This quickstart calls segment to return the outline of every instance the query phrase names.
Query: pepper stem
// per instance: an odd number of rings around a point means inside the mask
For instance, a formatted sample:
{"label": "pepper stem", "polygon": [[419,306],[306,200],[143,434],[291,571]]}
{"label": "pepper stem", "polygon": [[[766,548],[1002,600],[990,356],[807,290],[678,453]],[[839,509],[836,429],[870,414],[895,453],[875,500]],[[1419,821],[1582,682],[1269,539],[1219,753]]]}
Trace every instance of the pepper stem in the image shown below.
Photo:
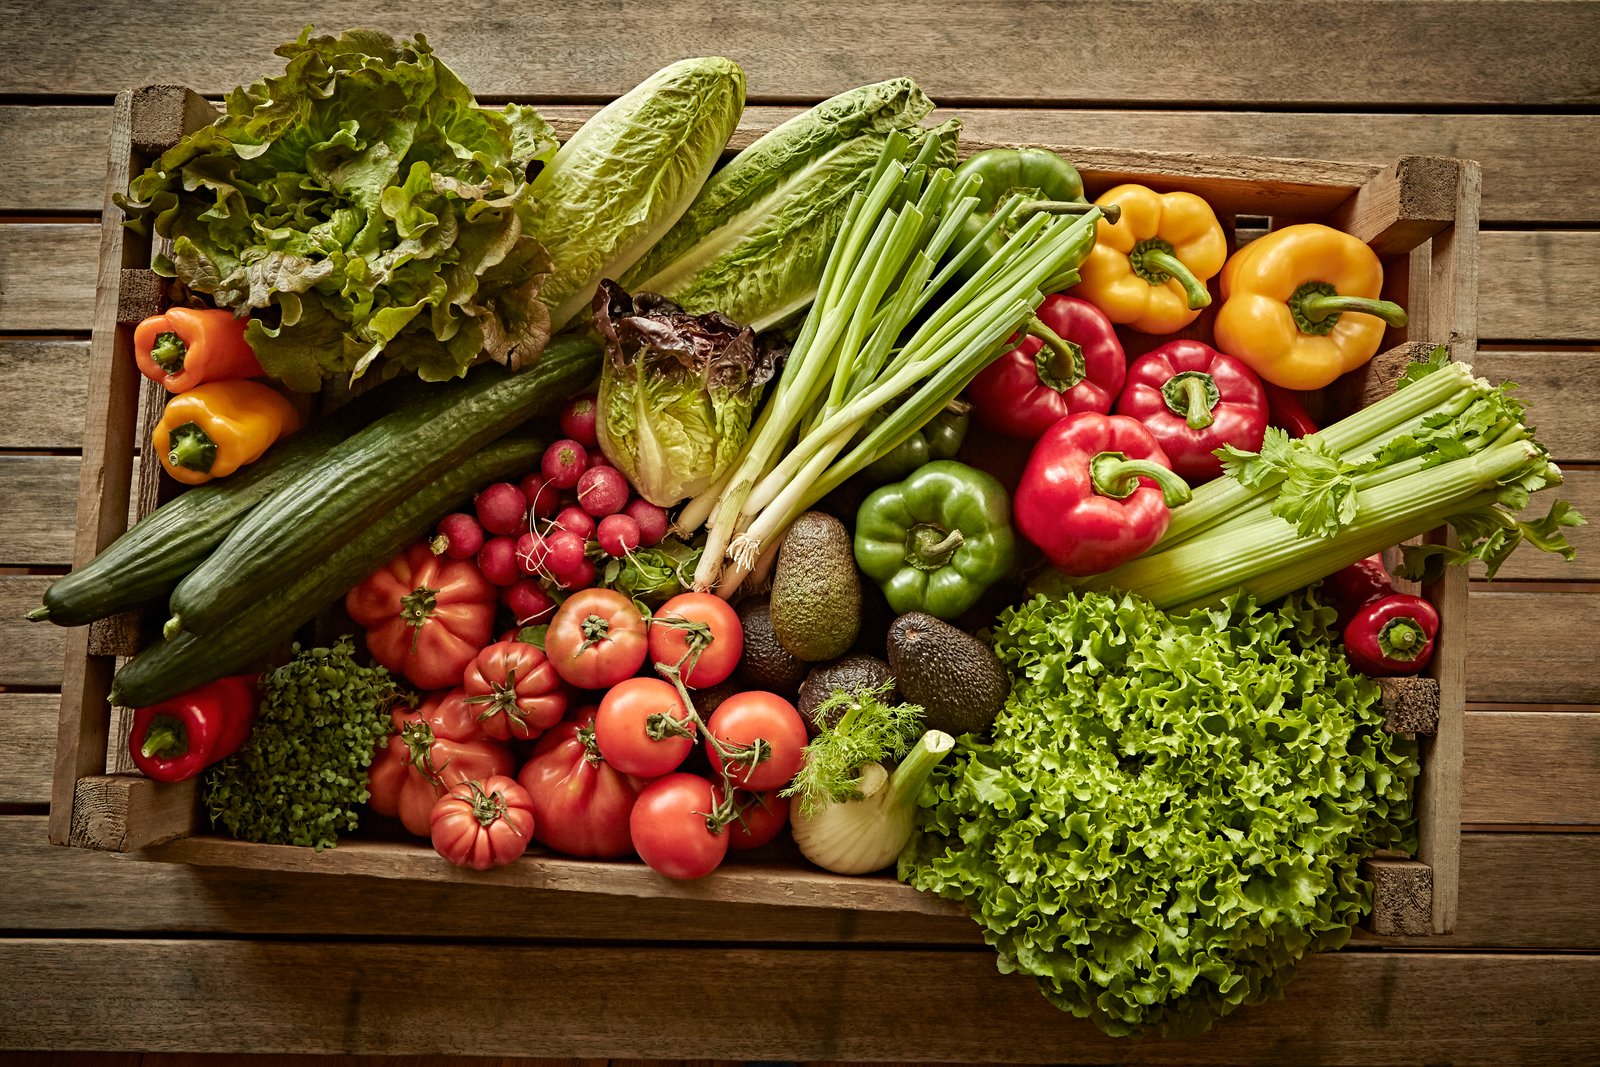
{"label": "pepper stem", "polygon": [[169,436],[168,461],[172,466],[204,473],[210,471],[216,460],[217,445],[196,422],[187,422],[173,429]]}
{"label": "pepper stem", "polygon": [[1186,371],[1175,375],[1162,386],[1163,397],[1169,409],[1175,414],[1185,418],[1187,426],[1192,429],[1205,429],[1214,423],[1213,410],[1220,401],[1220,392],[1212,375],[1202,371]]}
{"label": "pepper stem", "polygon": [[146,759],[182,755],[188,750],[187,732],[182,723],[176,719],[168,716],[161,716],[154,718],[140,750]]}
{"label": "pepper stem", "polygon": [[1059,393],[1066,393],[1083,380],[1085,363],[1082,348],[1076,343],[1063,338],[1036,316],[1025,325],[1024,332],[1043,342],[1034,356],[1036,371],[1041,382]]}
{"label": "pepper stem", "polygon": [[952,556],[964,543],[965,537],[959,528],[946,531],[940,527],[929,524],[919,524],[911,529],[906,559],[907,563],[919,570],[929,571],[938,570],[947,564]]}
{"label": "pepper stem", "polygon": [[1098,207],[1109,224],[1116,224],[1120,219],[1120,204],[1097,205],[1087,202],[1047,200],[1025,200],[1018,206],[1013,216],[1016,221],[1022,221],[1032,214],[1073,215],[1081,216]]}
{"label": "pepper stem", "polygon": [[1152,460],[1129,460],[1124,453],[1107,451],[1097,454],[1090,462],[1091,483],[1096,492],[1114,499],[1127,499],[1138,487],[1140,477],[1147,477],[1157,482],[1163,493],[1163,499],[1170,508],[1191,500],[1192,493],[1186,482],[1170,469]]}
{"label": "pepper stem", "polygon": [[169,331],[159,334],[155,339],[150,354],[152,361],[170,376],[179,374],[183,370],[188,345],[174,332]]}
{"label": "pepper stem", "polygon": [[1408,324],[1408,316],[1404,309],[1394,302],[1339,294],[1332,284],[1324,282],[1307,282],[1295,290],[1288,300],[1288,305],[1298,328],[1303,332],[1316,335],[1325,335],[1330,333],[1339,320],[1340,314],[1347,312],[1373,315],[1392,327],[1402,327]]}
{"label": "pepper stem", "polygon": [[1394,618],[1385,623],[1378,633],[1379,648],[1386,658],[1398,661],[1414,661],[1426,646],[1427,635],[1420,625],[1412,618]]}
{"label": "pepper stem", "polygon": [[1176,279],[1185,291],[1187,306],[1190,310],[1198,310],[1209,305],[1211,298],[1207,288],[1177,256],[1171,244],[1158,238],[1150,238],[1138,243],[1129,255],[1130,263],[1135,273],[1152,285],[1162,284],[1170,278]]}

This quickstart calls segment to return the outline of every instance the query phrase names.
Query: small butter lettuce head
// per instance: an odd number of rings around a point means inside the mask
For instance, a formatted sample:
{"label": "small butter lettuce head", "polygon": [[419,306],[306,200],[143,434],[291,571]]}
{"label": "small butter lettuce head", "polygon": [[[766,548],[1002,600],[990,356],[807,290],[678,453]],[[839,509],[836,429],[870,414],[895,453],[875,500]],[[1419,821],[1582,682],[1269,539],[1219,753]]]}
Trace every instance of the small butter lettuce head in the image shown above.
{"label": "small butter lettuce head", "polygon": [[706,490],[730,467],[745,443],[762,387],[774,374],[777,352],[751,331],[718,314],[690,315],[665,298],[646,293],[635,298],[608,280],[595,293],[592,320],[606,347],[598,401],[597,433],[603,452],[647,501],[665,507]]}

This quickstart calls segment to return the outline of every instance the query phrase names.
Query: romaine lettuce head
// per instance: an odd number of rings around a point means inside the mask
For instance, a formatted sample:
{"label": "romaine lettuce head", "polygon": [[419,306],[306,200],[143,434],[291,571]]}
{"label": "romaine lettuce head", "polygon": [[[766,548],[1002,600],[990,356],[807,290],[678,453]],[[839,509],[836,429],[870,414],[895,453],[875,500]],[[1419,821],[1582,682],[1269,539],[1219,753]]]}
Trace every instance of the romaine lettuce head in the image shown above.
{"label": "romaine lettuce head", "polygon": [[529,107],[481,108],[456,76],[434,57],[424,37],[404,43],[372,30],[311,38],[309,29],[276,51],[287,60],[284,75],[230,92],[219,121],[186,137],[131,183],[128,197],[117,197],[131,224],[172,240],[172,255],[156,257],[154,269],[252,318],[247,335],[266,372],[296,389],[312,390],[334,375],[358,376],[382,356],[385,376],[407,369],[430,381],[459,376],[482,355],[517,365],[538,356],[549,333],[548,311],[535,297],[551,264],[532,232],[529,172],[554,156],[557,144],[549,126]]}
{"label": "romaine lettuce head", "polygon": [[1358,863],[1376,849],[1414,849],[1412,785],[1418,771],[1415,743],[1384,731],[1378,684],[1354,671],[1328,631],[1337,613],[1298,595],[1269,610],[1240,595],[1215,608],[1169,617],[1137,596],[1088,593],[1055,600],[1040,596],[1001,614],[993,639],[1014,686],[988,742],[966,735],[920,796],[922,832],[901,856],[900,876],[919,888],[964,901],[999,956],[999,970],[1032,975],[1046,998],[1114,1035],[1199,1032],[1236,1007],[1279,995],[1301,957],[1342,944],[1372,902]]}
{"label": "romaine lettuce head", "polygon": [[745,442],[761,388],[774,374],[777,353],[770,344],[758,341],[753,331],[718,314],[690,315],[667,299],[645,293],[633,298],[613,282],[604,281],[594,296],[593,321],[606,346],[597,409],[597,432],[603,452],[648,502],[667,507],[710,487],[738,455]]}

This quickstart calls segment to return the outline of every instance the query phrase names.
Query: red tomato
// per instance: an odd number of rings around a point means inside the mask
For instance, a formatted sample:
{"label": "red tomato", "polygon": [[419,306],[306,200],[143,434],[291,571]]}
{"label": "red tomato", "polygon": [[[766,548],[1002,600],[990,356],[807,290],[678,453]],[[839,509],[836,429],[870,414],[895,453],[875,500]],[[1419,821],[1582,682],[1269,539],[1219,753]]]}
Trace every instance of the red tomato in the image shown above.
{"label": "red tomato", "polygon": [[485,648],[466,669],[462,685],[468,699],[478,710],[477,718],[486,737],[498,740],[530,740],[557,723],[565,712],[567,702],[566,687],[543,653],[535,645],[513,640],[504,640]]}
{"label": "red tomato", "polygon": [[423,689],[447,688],[460,684],[465,668],[489,641],[496,603],[496,590],[471,562],[436,557],[427,542],[417,542],[349,592],[345,606],[353,621],[366,628],[366,647],[379,663]]}
{"label": "red tomato", "polygon": [[[762,691],[749,691],[731,696],[719,706],[706,724],[710,734],[729,744],[748,746],[759,740],[764,742],[768,752],[754,766],[735,764],[728,769],[731,780],[739,787],[755,791],[777,789],[787,784],[800,768],[808,736],[803,719],[793,705],[778,695]],[[713,770],[722,773],[722,759],[708,741],[707,748]]]}
{"label": "red tomato", "polygon": [[624,774],[653,778],[675,770],[694,747],[693,723],[686,725],[690,735],[669,734],[657,740],[648,734],[653,716],[666,715],[678,721],[688,720],[689,714],[675,686],[659,679],[642,677],[628,679],[610,689],[601,700],[594,724],[595,739],[601,753],[612,766]]}
{"label": "red tomato", "polygon": [[670,599],[655,613],[649,625],[649,651],[652,662],[682,667],[684,684],[692,689],[710,687],[728,679],[738,665],[743,652],[743,628],[736,611],[721,597],[708,593],[684,593]]}
{"label": "red tomato", "polygon": [[648,784],[641,792],[630,816],[630,830],[633,844],[641,859],[654,870],[666,877],[678,880],[691,880],[708,874],[720,864],[728,851],[730,836],[724,829],[712,829],[709,819],[716,802],[714,786],[707,779],[687,773],[670,774]]}
{"label": "red tomato", "polygon": [[592,588],[575,593],[564,602],[550,622],[545,639],[545,653],[563,679],[581,689],[603,689],[615,685],[636,673],[644,662],[647,651],[646,625],[641,614],[628,597],[614,589]]}
{"label": "red tomato", "polygon": [[379,749],[369,770],[370,807],[381,815],[398,815],[408,832],[428,837],[430,814],[437,800],[450,788],[469,779],[485,780],[496,775],[511,775],[516,764],[508,745],[484,739],[477,717],[478,708],[466,702],[464,690],[433,694],[417,711],[395,711],[393,733]]}
{"label": "red tomato", "polygon": [[789,822],[790,799],[773,792],[752,793],[740,790],[735,792],[735,802],[738,806],[739,818],[726,827],[731,849],[740,851],[758,848],[771,842]]}
{"label": "red tomato", "polygon": [[440,855],[456,866],[468,866],[480,871],[512,862],[524,853],[534,833],[535,819],[527,791],[512,778],[496,775],[482,782],[470,780],[457,784],[434,805],[430,817],[430,833],[433,845]]}
{"label": "red tomato", "polygon": [[638,793],[631,780],[602,758],[594,737],[595,706],[578,709],[573,718],[552,726],[540,739],[533,755],[517,775],[532,800],[535,839],[553,850],[572,856],[609,859],[626,856],[632,852],[628,821]]}

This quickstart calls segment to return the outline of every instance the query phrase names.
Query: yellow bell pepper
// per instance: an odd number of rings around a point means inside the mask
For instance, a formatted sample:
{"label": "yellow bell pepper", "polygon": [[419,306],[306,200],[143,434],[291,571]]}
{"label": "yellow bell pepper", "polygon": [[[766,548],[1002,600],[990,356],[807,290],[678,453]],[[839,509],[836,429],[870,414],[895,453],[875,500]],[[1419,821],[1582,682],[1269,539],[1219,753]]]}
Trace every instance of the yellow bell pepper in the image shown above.
{"label": "yellow bell pepper", "polygon": [[1213,328],[1218,348],[1243,360],[1264,380],[1292,390],[1319,389],[1369,361],[1381,346],[1385,326],[1405,326],[1407,315],[1398,304],[1378,299],[1384,277],[1378,256],[1359,238],[1320,224],[1299,224],[1276,230],[1246,245],[1230,258],[1221,275],[1223,301]]}
{"label": "yellow bell pepper", "polygon": [[1141,185],[1123,184],[1109,190],[1094,201],[1099,206],[1117,205],[1122,213],[1115,225],[1102,218],[1098,224],[1096,245],[1079,269],[1081,280],[1073,292],[1099,307],[1112,321],[1152,335],[1170,333],[1189,325],[1211,301],[1205,282],[1222,269],[1227,253],[1226,237],[1212,209],[1202,198],[1188,192],[1159,193]]}
{"label": "yellow bell pepper", "polygon": [[238,379],[206,382],[171,398],[152,434],[152,447],[166,471],[182,484],[195,485],[230,474],[257,459],[278,439],[299,429],[301,422],[298,412],[284,396],[260,382]]}

